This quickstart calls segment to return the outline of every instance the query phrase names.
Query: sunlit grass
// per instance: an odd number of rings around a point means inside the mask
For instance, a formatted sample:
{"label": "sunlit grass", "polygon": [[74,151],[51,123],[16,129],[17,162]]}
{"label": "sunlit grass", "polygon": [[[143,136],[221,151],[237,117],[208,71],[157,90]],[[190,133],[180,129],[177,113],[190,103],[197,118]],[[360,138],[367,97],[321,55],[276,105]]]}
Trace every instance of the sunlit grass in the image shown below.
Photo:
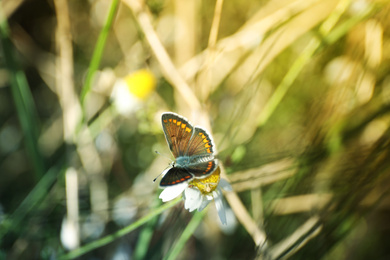
{"label": "sunlit grass", "polygon": [[107,17],[106,21],[101,31],[97,40],[88,70],[84,85],[81,94],[80,98],[82,105],[89,91],[90,92],[93,79],[101,61],[107,39],[110,32],[111,26],[115,18],[115,13],[116,15],[118,5],[120,1],[118,0],[112,0],[110,8]]}
{"label": "sunlit grass", "polygon": [[151,220],[156,216],[180,202],[180,198],[178,198],[157,208],[147,215],[136,221],[130,225],[122,229],[121,229],[114,233],[92,242],[85,245],[77,249],[70,252],[63,256],[60,256],[59,259],[73,259],[78,257],[92,250],[103,246],[131,232],[142,225]]}
{"label": "sunlit grass", "polygon": [[[1,72],[6,70],[8,77],[2,84],[10,89],[9,94],[0,87],[0,100],[12,99],[15,111],[8,111],[0,105],[1,121],[0,128],[0,161],[4,178],[0,202],[1,254],[13,258],[23,258],[30,252],[39,252],[32,257],[48,259],[53,256],[62,259],[92,257],[111,258],[120,250],[116,246],[124,241],[129,259],[145,259],[151,255],[167,259],[178,259],[181,255],[196,258],[241,259],[318,259],[345,258],[350,255],[356,259],[382,258],[390,252],[379,245],[373,250],[362,247],[370,238],[379,240],[389,234],[379,230],[382,215],[387,210],[389,175],[389,104],[387,36],[389,4],[385,2],[292,0],[236,3],[223,1],[203,3],[114,0],[110,2],[68,3],[70,28],[72,35],[74,81],[77,104],[81,105],[84,118],[76,130],[49,154],[42,155],[38,142],[49,120],[58,123],[65,134],[67,125],[65,111],[77,111],[77,105],[66,104],[57,82],[49,86],[42,83],[49,56],[32,54],[49,53],[60,61],[58,37],[48,40],[47,35],[57,33],[56,23],[31,21],[35,26],[33,31],[18,15],[1,19]],[[226,201],[237,219],[221,229],[209,206],[203,212],[189,213],[175,206],[176,214],[167,219],[167,212],[182,199],[155,206],[159,185],[151,181],[169,164],[169,160],[154,154],[154,150],[169,154],[161,129],[160,114],[167,111],[173,111],[189,118],[196,125],[201,125],[212,132],[223,168],[223,177],[231,180],[234,191],[226,194]],[[112,87],[130,73],[145,68],[158,79],[156,91],[141,99],[130,95],[135,105],[124,114],[115,109]],[[75,233],[81,244],[68,251],[61,238],[64,217],[69,215],[68,201],[78,209]],[[122,227],[110,210],[120,196],[130,200],[128,226]],[[65,181],[64,171],[73,168],[77,178],[77,201],[70,202],[65,192],[70,183]],[[20,134],[13,139],[3,131],[17,119]],[[97,219],[102,229],[98,235],[86,234],[89,222]],[[10,9],[4,2],[6,13],[25,14],[24,2],[18,9]],[[53,77],[59,79],[64,68],[57,62]],[[31,42],[18,33],[17,27],[25,28],[25,35],[31,34]],[[15,164],[12,159],[15,154],[25,158]],[[189,39],[193,39],[190,46],[179,46]],[[31,57],[38,63],[25,64]],[[7,151],[6,140],[13,143]],[[53,11],[50,17],[54,21],[57,17]],[[352,254],[357,247],[360,256]],[[56,104],[49,109],[45,103]]]}

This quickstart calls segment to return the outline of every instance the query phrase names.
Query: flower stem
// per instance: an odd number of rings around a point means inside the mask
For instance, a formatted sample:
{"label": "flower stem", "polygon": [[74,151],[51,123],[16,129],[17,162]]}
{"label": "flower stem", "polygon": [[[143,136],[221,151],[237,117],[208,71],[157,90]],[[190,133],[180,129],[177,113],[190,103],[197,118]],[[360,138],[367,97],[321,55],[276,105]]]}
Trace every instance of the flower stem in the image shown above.
{"label": "flower stem", "polygon": [[164,204],[147,215],[130,225],[110,235],[104,237],[98,240],[92,242],[88,244],[70,252],[68,254],[60,256],[59,259],[73,259],[82,255],[97,248],[105,245],[113,241],[118,238],[123,236],[131,232],[142,225],[151,220],[156,216],[160,214],[164,211],[172,207],[181,201],[181,197]]}
{"label": "flower stem", "polygon": [[196,212],[187,226],[180,237],[176,244],[167,254],[164,258],[164,260],[172,260],[177,259],[177,257],[185,245],[188,240],[194,232],[202,220],[205,215],[207,211],[205,210],[204,210],[200,212],[196,211]]}

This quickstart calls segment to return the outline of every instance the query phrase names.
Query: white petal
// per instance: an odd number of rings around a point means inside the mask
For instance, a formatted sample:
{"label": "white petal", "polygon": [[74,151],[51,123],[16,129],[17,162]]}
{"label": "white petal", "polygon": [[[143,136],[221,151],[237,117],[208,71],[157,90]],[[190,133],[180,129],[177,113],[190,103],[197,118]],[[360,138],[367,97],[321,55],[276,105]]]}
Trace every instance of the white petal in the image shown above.
{"label": "white petal", "polygon": [[135,111],[136,107],[140,105],[140,101],[130,93],[129,89],[126,83],[122,78],[115,83],[112,94],[111,96],[114,102],[115,107],[119,113],[123,115],[127,115]]}
{"label": "white petal", "polygon": [[231,208],[225,206],[225,210],[227,222],[226,226],[221,223],[220,224],[221,231],[225,234],[230,235],[234,233],[238,225],[237,220],[234,213]]}
{"label": "white petal", "polygon": [[220,179],[219,186],[226,191],[232,191],[232,188],[229,182],[224,179]]}
{"label": "white petal", "polygon": [[211,195],[205,195],[205,199],[206,199],[210,201],[214,199],[215,198]]}
{"label": "white petal", "polygon": [[222,194],[220,190],[218,189],[215,191],[213,191],[214,198],[217,211],[222,224],[226,225],[227,223],[226,219],[226,215],[224,207],[222,198]]}
{"label": "white petal", "polygon": [[198,208],[198,211],[202,211],[210,202],[212,200],[209,200],[205,197],[207,196],[202,196],[202,199],[201,204]]}
{"label": "white petal", "polygon": [[185,202],[184,207],[191,212],[195,210],[196,209],[198,209],[202,202],[202,199],[200,191],[198,189],[188,188],[184,191]]}
{"label": "white petal", "polygon": [[170,201],[171,200],[179,196],[185,189],[188,185],[188,183],[180,183],[180,184],[172,186],[170,186],[164,189],[161,193],[159,197],[164,202]]}

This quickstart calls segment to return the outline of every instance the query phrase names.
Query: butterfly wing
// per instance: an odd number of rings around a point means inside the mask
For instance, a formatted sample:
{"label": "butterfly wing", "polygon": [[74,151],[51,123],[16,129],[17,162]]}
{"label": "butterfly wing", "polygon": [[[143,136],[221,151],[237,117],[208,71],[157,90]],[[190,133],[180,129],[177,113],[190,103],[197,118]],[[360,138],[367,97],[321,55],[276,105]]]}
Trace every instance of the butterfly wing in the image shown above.
{"label": "butterfly wing", "polygon": [[218,165],[218,161],[215,159],[213,160],[212,160],[204,162],[199,162],[195,164],[191,164],[188,168],[187,166],[187,170],[197,178],[201,179],[206,177],[213,173],[216,169]]}
{"label": "butterfly wing", "polygon": [[185,155],[187,152],[187,148],[193,134],[193,127],[188,121],[188,120],[174,113],[162,113],[162,124],[164,133],[169,147],[171,151],[175,158]]}
{"label": "butterfly wing", "polygon": [[187,151],[186,155],[196,158],[199,157],[201,158],[205,157],[210,158],[210,160],[214,158],[214,144],[212,139],[209,133],[204,129],[197,126],[191,139],[189,142]]}
{"label": "butterfly wing", "polygon": [[188,171],[192,173],[196,178],[203,178],[209,176],[217,167],[218,161],[214,157],[214,144],[212,139],[209,133],[204,129],[200,127],[195,127],[194,133],[189,143],[188,147],[187,154],[190,158],[190,162],[188,168],[187,166]]}
{"label": "butterfly wing", "polygon": [[208,176],[218,167],[218,161],[214,157],[215,147],[212,139],[209,133],[204,129],[200,127],[193,127],[188,120],[174,113],[169,112],[162,115],[162,124],[164,133],[169,147],[175,158],[182,157],[188,157],[188,162],[180,167],[170,168],[161,181],[160,186],[163,187],[172,185],[187,181],[193,178],[203,178]]}
{"label": "butterfly wing", "polygon": [[173,167],[173,168],[168,169],[166,173],[161,180],[160,185],[160,187],[165,187],[174,185],[188,181],[192,179],[193,177],[193,175],[189,173],[186,169],[177,167]]}

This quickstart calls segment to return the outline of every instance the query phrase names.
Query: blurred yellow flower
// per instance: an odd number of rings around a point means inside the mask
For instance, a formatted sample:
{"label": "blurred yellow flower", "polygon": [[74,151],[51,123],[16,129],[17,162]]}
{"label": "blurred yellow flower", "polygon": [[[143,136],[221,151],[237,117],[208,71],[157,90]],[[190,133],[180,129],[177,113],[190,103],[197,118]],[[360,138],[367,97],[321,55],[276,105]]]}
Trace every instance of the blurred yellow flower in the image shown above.
{"label": "blurred yellow flower", "polygon": [[138,109],[142,104],[145,99],[154,91],[156,84],[156,80],[154,76],[150,71],[145,69],[141,69],[132,73],[125,77],[117,80],[115,84],[112,92],[111,97],[118,112],[123,115],[129,115]]}
{"label": "blurred yellow flower", "polygon": [[145,69],[141,69],[130,74],[124,78],[124,79],[131,94],[132,94],[138,98],[143,99],[145,99],[155,88],[156,84],[156,80],[154,76],[150,71]]}

